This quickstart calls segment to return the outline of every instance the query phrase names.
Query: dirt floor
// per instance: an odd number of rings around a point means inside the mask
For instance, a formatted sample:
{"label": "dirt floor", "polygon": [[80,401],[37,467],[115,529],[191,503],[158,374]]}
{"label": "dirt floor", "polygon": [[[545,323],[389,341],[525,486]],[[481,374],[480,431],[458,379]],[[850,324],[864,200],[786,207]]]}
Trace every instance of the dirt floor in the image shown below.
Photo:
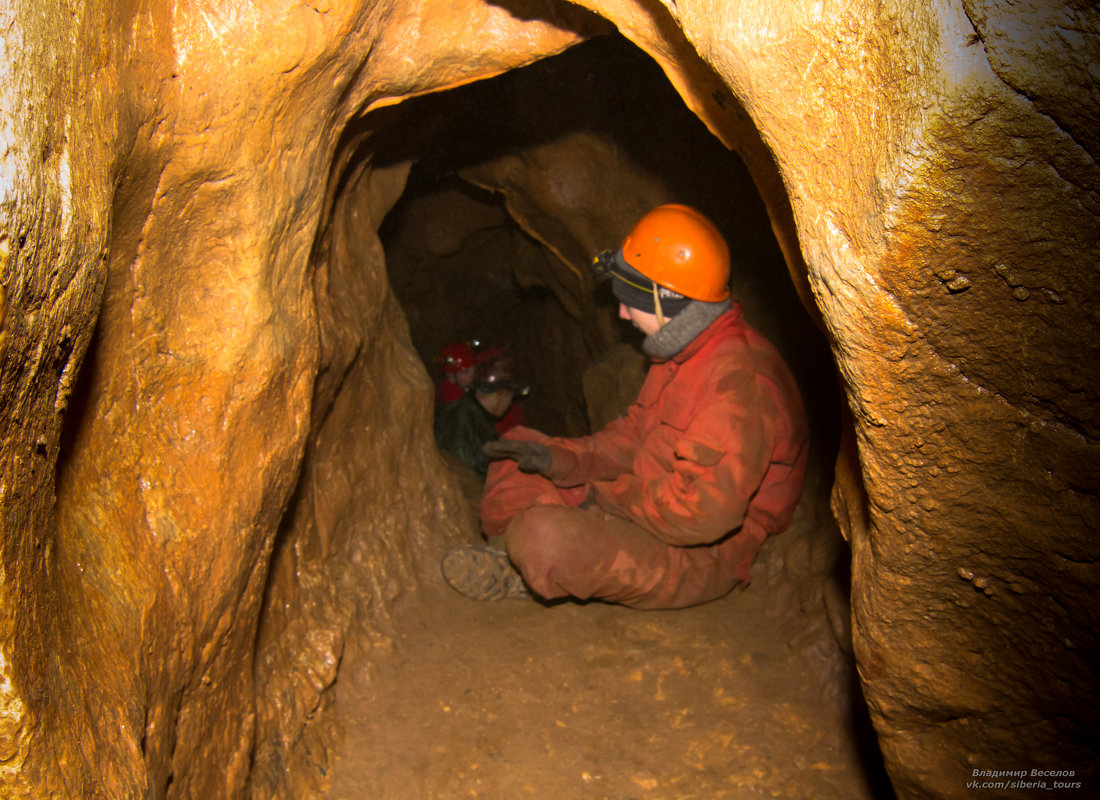
{"label": "dirt floor", "polygon": [[881,769],[860,743],[864,716],[852,712],[851,671],[826,625],[791,627],[791,602],[775,593],[775,583],[758,577],[749,588],[702,607],[675,611],[638,611],[600,603],[543,605],[530,599],[482,603],[459,596],[439,581],[395,611],[393,647],[381,656],[375,645],[368,661],[346,656],[336,688],[335,713],[345,731],[329,780],[334,799],[525,798],[627,800],[753,798],[879,800],[891,794],[881,786]]}

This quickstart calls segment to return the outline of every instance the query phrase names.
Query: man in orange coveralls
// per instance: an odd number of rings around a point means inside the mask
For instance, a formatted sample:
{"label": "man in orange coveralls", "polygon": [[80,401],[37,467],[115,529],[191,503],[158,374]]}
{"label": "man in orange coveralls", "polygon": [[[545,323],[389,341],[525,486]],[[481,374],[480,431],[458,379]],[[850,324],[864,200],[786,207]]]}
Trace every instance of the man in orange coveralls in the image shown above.
{"label": "man in orange coveralls", "polygon": [[592,436],[558,439],[521,426],[484,448],[493,459],[481,505],[482,528],[491,543],[504,543],[507,549],[475,544],[451,550],[442,561],[443,578],[458,591],[482,601],[529,595],[529,589],[542,598],[598,599],[639,608],[676,608],[707,602],[750,580],[751,565],[766,535],[786,529],[801,493],[808,447],[808,430],[800,395],[788,368],[771,344],[744,321],[739,307],[728,298],[729,254],[724,238],[710,220],[691,207],[667,204],[644,214],[617,252],[597,258],[597,270],[610,273],[622,316],[647,334],[642,348],[653,361],[638,398],[625,415]]}

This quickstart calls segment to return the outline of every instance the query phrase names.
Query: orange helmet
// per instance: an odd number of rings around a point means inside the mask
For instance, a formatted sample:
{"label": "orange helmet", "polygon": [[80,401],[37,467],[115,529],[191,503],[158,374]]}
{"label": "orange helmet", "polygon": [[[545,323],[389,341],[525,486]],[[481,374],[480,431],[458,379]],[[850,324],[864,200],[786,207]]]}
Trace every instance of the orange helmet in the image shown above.
{"label": "orange helmet", "polygon": [[718,228],[699,211],[686,205],[669,204],[657,207],[643,216],[624,240],[621,249],[625,262],[656,283],[687,297],[706,302],[718,302],[729,298],[729,248]]}

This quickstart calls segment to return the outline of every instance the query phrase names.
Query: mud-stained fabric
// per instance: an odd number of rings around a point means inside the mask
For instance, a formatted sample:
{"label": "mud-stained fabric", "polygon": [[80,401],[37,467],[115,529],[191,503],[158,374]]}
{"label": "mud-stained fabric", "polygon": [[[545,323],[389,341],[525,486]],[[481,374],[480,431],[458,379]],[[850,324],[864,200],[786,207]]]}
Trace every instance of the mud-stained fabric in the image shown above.
{"label": "mud-stained fabric", "polygon": [[573,439],[552,438],[526,428],[516,428],[505,437],[539,441],[550,447],[553,463],[548,476],[523,474],[508,460],[491,465],[481,508],[483,530],[489,536],[506,535],[509,552],[534,590],[545,597],[594,597],[642,608],[679,607],[712,600],[751,578],[751,565],[765,537],[788,526],[803,485],[809,435],[801,399],[790,371],[770,343],[743,321],[739,307],[734,305],[676,357],[652,365],[637,400],[624,416],[592,436]]}

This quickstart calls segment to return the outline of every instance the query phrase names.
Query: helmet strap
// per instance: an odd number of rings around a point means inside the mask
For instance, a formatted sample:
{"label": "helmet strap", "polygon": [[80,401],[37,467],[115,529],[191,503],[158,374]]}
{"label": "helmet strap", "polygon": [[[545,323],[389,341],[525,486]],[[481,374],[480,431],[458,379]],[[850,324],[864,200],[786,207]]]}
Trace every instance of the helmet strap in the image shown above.
{"label": "helmet strap", "polygon": [[659,295],[658,284],[654,281],[652,287],[652,292],[654,300],[654,309],[660,326],[664,327],[668,320],[664,317]]}

